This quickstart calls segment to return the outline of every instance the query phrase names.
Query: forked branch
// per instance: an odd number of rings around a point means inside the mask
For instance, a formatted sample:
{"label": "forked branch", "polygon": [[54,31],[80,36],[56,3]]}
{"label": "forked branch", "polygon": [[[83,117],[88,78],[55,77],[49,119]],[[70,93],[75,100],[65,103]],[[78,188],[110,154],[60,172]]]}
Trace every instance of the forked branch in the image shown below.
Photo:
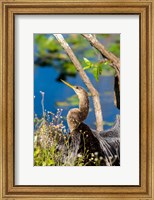
{"label": "forked branch", "polygon": [[107,50],[102,43],[99,42],[96,37],[91,34],[82,34],[82,36],[88,40],[94,48],[96,48],[102,55],[104,57],[112,62],[112,65],[116,71],[116,76],[117,74],[118,80],[115,76],[115,99],[116,105],[120,110],[120,61],[118,57],[117,57],[112,53]]}

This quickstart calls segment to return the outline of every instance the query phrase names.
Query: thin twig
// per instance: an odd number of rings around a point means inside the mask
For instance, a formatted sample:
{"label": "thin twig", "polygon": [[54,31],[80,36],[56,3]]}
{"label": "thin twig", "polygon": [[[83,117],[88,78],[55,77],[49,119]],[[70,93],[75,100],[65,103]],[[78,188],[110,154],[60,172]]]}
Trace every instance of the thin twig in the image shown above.
{"label": "thin twig", "polygon": [[69,45],[65,40],[61,34],[54,34],[54,35],[64,49],[67,53],[70,59],[73,63],[77,71],[79,72],[80,76],[87,87],[92,95],[94,107],[95,110],[96,124],[97,131],[99,132],[103,130],[103,119],[101,107],[99,95],[98,91],[95,89],[87,75],[83,69],[79,61],[73,52]]}

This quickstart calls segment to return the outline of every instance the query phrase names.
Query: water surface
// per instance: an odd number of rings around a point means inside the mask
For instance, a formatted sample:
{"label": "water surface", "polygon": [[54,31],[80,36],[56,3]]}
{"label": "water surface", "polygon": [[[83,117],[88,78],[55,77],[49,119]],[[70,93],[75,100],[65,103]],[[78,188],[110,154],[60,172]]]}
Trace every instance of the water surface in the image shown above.
{"label": "water surface", "polygon": [[[56,80],[60,73],[53,68],[51,67],[41,67],[37,66],[35,67],[34,68],[34,97],[35,95],[34,104],[34,112],[40,117],[42,116],[42,112],[41,99],[40,91],[46,92],[45,93],[44,106],[47,111],[51,111],[56,114],[57,108],[56,102],[59,101],[64,101],[69,97],[75,94],[73,90],[62,83]],[[96,82],[92,74],[88,74],[89,77],[95,87],[98,91],[100,95],[101,104],[103,115],[104,121],[109,122],[114,122],[116,118],[116,115],[119,114],[119,110],[114,106],[114,77],[112,76],[101,76],[99,82]],[[91,128],[95,129],[95,118],[93,105],[92,101],[92,97],[89,97],[90,101],[90,111],[88,116],[86,120],[85,121]],[[68,77],[66,81],[74,85],[78,85],[86,89],[87,90],[84,84],[79,75],[75,76],[77,77]],[[68,111],[71,107],[62,107],[63,111],[62,115],[65,116],[67,115]],[[104,126],[104,130],[110,128],[109,124]],[[66,127],[67,125],[66,120],[65,123]]]}

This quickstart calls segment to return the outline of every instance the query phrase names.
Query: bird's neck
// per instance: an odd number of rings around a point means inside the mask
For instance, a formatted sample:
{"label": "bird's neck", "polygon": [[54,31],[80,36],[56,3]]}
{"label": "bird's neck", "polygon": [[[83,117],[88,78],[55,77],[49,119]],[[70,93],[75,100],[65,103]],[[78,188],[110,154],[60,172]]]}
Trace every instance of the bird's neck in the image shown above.
{"label": "bird's neck", "polygon": [[88,114],[89,110],[89,100],[88,95],[84,95],[86,96],[81,96],[83,97],[78,99],[80,99],[79,102],[79,109],[81,113],[81,116],[83,116],[83,120],[85,120]]}

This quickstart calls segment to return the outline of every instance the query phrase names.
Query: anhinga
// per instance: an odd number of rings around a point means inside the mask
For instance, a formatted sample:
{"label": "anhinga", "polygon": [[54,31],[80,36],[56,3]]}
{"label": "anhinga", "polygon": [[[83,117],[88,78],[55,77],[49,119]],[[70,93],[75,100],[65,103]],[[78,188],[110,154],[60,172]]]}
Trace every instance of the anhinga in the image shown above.
{"label": "anhinga", "polygon": [[73,133],[73,131],[78,129],[79,125],[86,119],[89,112],[89,101],[88,94],[82,87],[78,86],[74,86],[70,84],[63,80],[61,81],[64,83],[68,86],[74,90],[78,97],[79,101],[79,108],[74,108],[69,111],[67,115],[67,122],[71,133]]}
{"label": "anhinga", "polygon": [[67,121],[70,131],[70,132],[73,148],[75,148],[75,154],[79,153],[83,153],[85,148],[88,152],[89,156],[85,159],[84,163],[86,164],[88,162],[88,165],[93,165],[93,162],[89,162],[87,161],[90,159],[90,155],[97,152],[98,156],[102,156],[104,158],[101,162],[101,165],[112,165],[118,158],[118,164],[120,161],[120,153],[119,149],[120,145],[119,140],[119,136],[117,136],[118,131],[119,134],[119,130],[117,131],[117,127],[116,124],[119,124],[119,122],[115,124],[115,129],[113,126],[112,130],[102,132],[99,134],[94,131],[93,131],[84,123],[82,122],[87,118],[89,111],[89,102],[88,93],[82,87],[78,86],[74,86],[63,80],[61,80],[62,82],[74,90],[74,91],[77,95],[79,100],[79,108],[74,108],[70,110],[69,111],[67,115]]}

